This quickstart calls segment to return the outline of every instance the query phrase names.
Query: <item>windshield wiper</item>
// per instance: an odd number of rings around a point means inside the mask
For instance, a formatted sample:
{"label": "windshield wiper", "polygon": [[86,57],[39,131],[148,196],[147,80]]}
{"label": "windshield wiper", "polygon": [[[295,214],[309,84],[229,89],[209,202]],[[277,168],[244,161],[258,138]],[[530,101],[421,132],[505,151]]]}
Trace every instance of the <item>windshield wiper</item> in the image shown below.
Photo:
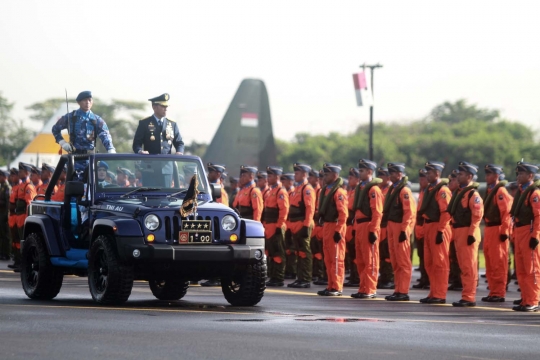
{"label": "windshield wiper", "polygon": [[175,197],[176,195],[180,195],[186,192],[187,192],[188,189],[183,189],[183,190],[167,195],[168,198]]}
{"label": "windshield wiper", "polygon": [[135,189],[124,194],[120,196],[122,198],[130,195],[137,192],[146,191],[157,191],[162,189],[158,187],[141,187],[136,189]]}

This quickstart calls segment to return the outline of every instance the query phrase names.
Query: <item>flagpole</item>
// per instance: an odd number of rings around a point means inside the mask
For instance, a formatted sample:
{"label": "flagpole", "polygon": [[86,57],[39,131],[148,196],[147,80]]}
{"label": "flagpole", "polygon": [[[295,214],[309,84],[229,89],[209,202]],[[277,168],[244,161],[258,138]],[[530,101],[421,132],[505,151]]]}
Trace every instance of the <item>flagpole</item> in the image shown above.
{"label": "flagpole", "polygon": [[365,73],[365,69],[368,68],[370,69],[371,80],[371,84],[372,100],[370,108],[370,115],[369,136],[369,159],[373,161],[373,124],[374,102],[374,70],[377,68],[381,68],[384,66],[378,63],[373,65],[368,65],[364,64],[360,66],[363,70]]}

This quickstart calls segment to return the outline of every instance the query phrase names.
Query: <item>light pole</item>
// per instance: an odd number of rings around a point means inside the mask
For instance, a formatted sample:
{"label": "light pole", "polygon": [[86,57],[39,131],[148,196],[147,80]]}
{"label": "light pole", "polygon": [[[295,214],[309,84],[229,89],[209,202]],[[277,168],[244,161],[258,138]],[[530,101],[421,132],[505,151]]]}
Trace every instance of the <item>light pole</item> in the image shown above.
{"label": "light pole", "polygon": [[365,73],[365,69],[370,68],[371,82],[372,102],[370,108],[370,115],[369,138],[369,159],[373,161],[373,128],[374,96],[374,70],[377,68],[381,68],[384,66],[378,63],[373,65],[368,65],[364,64],[360,66],[363,70]]}

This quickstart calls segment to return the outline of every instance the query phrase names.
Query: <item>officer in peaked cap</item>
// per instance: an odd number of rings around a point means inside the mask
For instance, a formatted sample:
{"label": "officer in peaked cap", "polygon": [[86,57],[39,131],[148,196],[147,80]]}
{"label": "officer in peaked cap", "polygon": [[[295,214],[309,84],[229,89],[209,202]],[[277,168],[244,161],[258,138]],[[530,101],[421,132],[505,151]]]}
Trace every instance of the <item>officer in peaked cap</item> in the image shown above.
{"label": "officer in peaked cap", "polygon": [[[107,124],[102,118],[91,111],[93,103],[92,93],[89,91],[84,91],[78,94],[76,100],[80,107],[79,109],[62,116],[52,128],[52,132],[56,140],[65,152],[79,154],[84,154],[95,149],[95,139],[99,137],[107,151],[110,153],[116,153]],[[67,129],[70,137],[69,143],[65,141],[61,133],[62,129]],[[82,169],[86,165],[81,162],[77,162],[78,166]]]}
{"label": "officer in peaked cap", "polygon": [[169,98],[169,94],[166,93],[150,99],[154,113],[150,116],[140,121],[133,140],[132,148],[135,153],[146,154],[171,154],[173,145],[177,153],[180,155],[184,153],[184,143],[181,136],[176,121],[166,118]]}

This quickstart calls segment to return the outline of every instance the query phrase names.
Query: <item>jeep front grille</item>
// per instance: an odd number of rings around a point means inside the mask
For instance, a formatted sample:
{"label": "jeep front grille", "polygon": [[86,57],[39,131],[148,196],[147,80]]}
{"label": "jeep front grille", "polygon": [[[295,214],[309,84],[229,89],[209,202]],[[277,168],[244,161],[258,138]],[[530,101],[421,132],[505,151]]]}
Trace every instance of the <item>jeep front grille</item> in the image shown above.
{"label": "jeep front grille", "polygon": [[[164,217],[165,239],[168,241],[178,242],[179,238],[179,233],[181,230],[181,216],[176,215],[171,217],[167,216]],[[219,217],[215,216],[213,218],[209,216],[204,217],[202,216],[197,216],[196,220],[208,220],[212,221],[213,231],[213,236],[215,240],[220,240],[220,221]]]}

